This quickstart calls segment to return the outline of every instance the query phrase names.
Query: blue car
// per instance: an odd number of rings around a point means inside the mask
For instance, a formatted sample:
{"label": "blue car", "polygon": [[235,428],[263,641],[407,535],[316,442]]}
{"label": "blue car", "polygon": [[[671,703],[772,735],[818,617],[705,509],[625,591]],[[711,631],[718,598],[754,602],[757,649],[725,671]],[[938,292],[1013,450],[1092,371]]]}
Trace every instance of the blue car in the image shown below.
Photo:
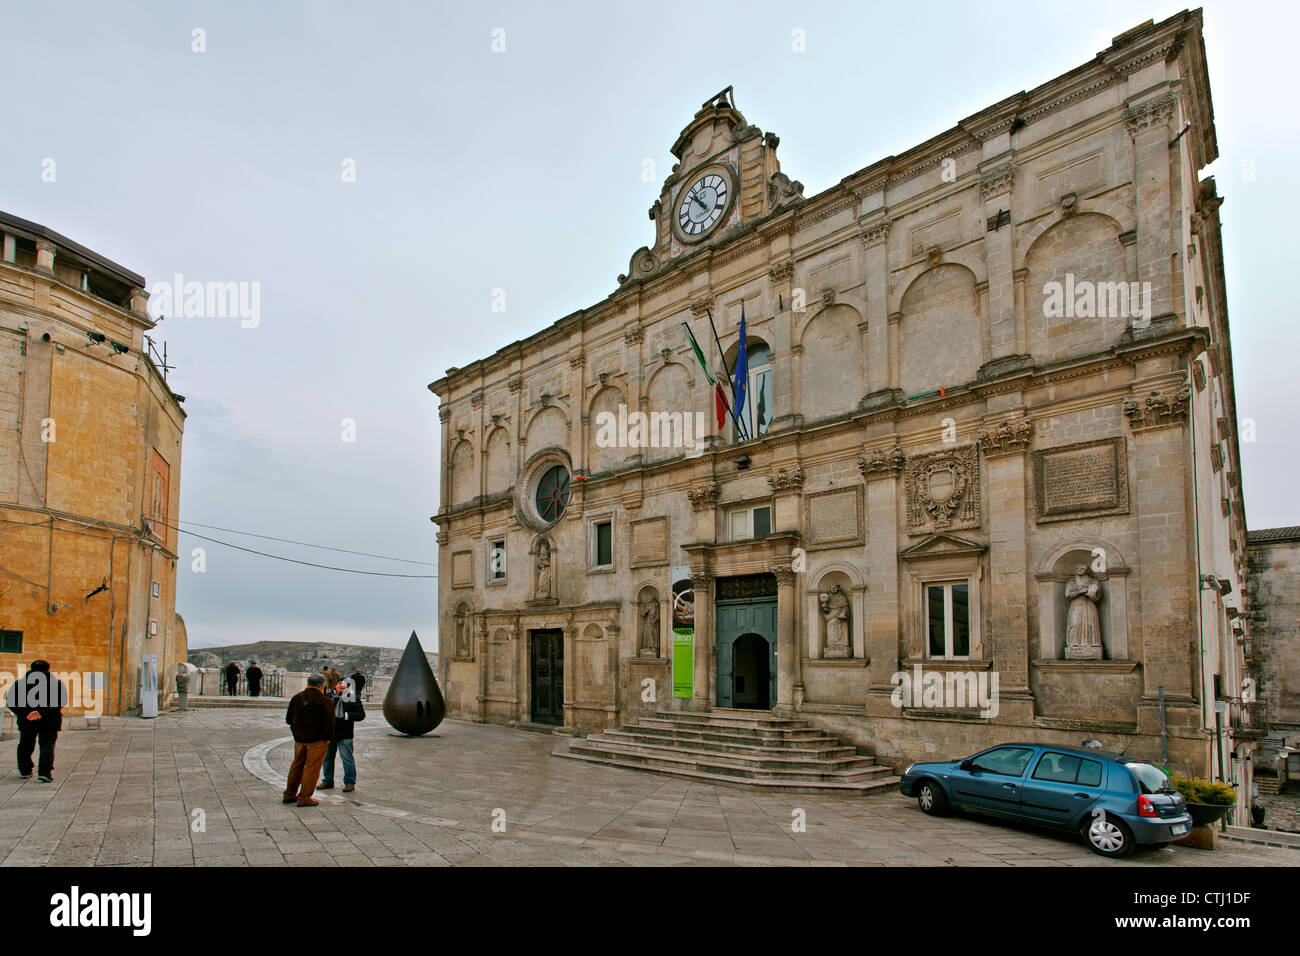
{"label": "blue car", "polygon": [[1052,827],[1079,834],[1094,852],[1107,857],[1126,856],[1137,845],[1163,845],[1186,835],[1192,822],[1184,801],[1161,769],[1142,759],[1098,750],[1015,742],[993,747],[960,761],[911,764],[902,776],[900,790],[904,796],[915,796],[922,811],[939,816],[951,809],[969,810]]}

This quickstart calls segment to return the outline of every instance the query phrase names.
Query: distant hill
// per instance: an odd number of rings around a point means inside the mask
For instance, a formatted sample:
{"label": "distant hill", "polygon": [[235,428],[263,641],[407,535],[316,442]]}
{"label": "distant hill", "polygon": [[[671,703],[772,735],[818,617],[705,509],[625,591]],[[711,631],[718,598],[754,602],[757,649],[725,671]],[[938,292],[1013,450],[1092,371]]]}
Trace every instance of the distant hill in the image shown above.
{"label": "distant hill", "polygon": [[[294,672],[312,672],[328,665],[345,674],[357,668],[370,677],[392,677],[404,649],[319,642],[260,641],[255,643],[218,647],[190,649],[187,662],[201,668],[222,666],[234,659],[243,669],[251,659],[263,666],[268,664]],[[426,656],[437,674],[437,653],[426,652]]]}

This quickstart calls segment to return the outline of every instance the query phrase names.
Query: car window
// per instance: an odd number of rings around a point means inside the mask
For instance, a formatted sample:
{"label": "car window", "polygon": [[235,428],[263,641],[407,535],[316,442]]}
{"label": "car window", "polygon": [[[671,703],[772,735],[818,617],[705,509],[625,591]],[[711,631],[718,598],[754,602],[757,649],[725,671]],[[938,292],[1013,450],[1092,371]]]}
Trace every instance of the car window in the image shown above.
{"label": "car window", "polygon": [[1046,752],[1040,760],[1033,774],[1033,779],[1066,783],[1074,783],[1079,770],[1080,758],[1073,756],[1052,752]]}
{"label": "car window", "polygon": [[972,769],[1012,776],[1020,776],[1034,753],[1031,748],[1003,747],[978,755],[972,762]]}
{"label": "car window", "polygon": [[1101,785],[1101,776],[1102,766],[1099,762],[1088,760],[1082,760],[1077,779],[1077,783],[1083,786],[1095,787]]}
{"label": "car window", "polygon": [[1126,763],[1127,768],[1137,779],[1140,793],[1147,794],[1169,791],[1173,789],[1168,777],[1160,768],[1148,763],[1136,761]]}

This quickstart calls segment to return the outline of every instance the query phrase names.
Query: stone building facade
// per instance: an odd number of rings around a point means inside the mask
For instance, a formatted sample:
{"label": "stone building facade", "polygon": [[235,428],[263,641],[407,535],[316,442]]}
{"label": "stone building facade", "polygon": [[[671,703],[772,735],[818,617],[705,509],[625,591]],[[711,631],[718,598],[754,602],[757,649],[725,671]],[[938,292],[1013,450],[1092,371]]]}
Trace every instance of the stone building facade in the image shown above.
{"label": "stone building facade", "polygon": [[161,685],[160,704],[165,707],[174,695],[175,664],[186,660],[186,638],[175,604],[181,444],[185,413],[148,354],[144,336],[155,324],[146,312],[145,279],[41,225],[0,212],[0,434],[0,632],[0,674],[19,675],[34,659],[45,658],[54,671],[67,673],[75,702],[65,713],[128,714],[140,708],[141,667],[147,655],[156,665]]}
{"label": "stone building facade", "polygon": [[[778,136],[747,123],[728,90],[704,103],[671,147],[676,163],[650,213],[655,239],[635,253],[612,295],[429,385],[441,401],[440,640],[450,715],[473,720],[559,723],[589,733],[658,710],[748,707],[803,717],[896,763],[961,754],[1012,738],[1076,744],[1086,737],[1160,759],[1163,713],[1171,767],[1215,776],[1246,773],[1227,732],[1215,737],[1214,697],[1236,697],[1244,668],[1220,592],[1243,581],[1245,543],[1216,185],[1197,173],[1218,155],[1199,11],[1133,29],[1088,64],[982,111],[902,155],[884,158],[810,198],[777,162]],[[749,370],[744,436],[713,422],[714,392],[684,333],[691,328],[711,369],[735,368],[743,307]],[[702,448],[633,430],[639,411],[672,430],[674,414],[700,412],[710,429]],[[925,693],[935,679],[951,690],[997,687],[995,714],[964,696]],[[628,422],[621,448],[602,424]]]}
{"label": "stone building facade", "polygon": [[1286,757],[1288,776],[1293,780],[1300,778],[1300,751],[1300,735],[1300,527],[1293,526],[1249,531],[1248,550],[1247,616],[1250,636],[1246,646],[1247,661],[1258,684],[1256,695],[1265,713],[1270,734],[1261,743],[1255,762],[1276,771],[1280,768],[1277,759],[1283,749],[1289,747]]}

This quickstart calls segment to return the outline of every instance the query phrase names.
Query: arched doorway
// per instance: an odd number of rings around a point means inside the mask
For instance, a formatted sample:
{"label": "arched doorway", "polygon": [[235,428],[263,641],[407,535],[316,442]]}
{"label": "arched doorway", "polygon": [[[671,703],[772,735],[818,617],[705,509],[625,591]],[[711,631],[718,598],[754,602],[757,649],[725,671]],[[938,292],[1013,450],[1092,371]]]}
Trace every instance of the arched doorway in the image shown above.
{"label": "arched doorway", "polygon": [[733,645],[732,678],[732,707],[771,710],[771,670],[770,665],[771,649],[767,639],[758,634],[748,633],[737,638]]}

